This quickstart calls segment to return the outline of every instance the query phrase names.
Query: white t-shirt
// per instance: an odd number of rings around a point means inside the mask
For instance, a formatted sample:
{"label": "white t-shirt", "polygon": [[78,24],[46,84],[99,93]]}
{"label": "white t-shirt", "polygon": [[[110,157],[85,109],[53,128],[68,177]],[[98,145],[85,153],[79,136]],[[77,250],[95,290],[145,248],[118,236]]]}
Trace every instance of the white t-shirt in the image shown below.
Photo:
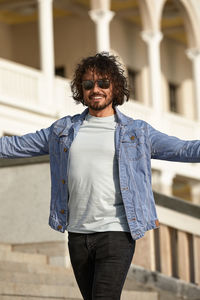
{"label": "white t-shirt", "polygon": [[128,225],[120,190],[119,181],[118,163],[115,154],[115,130],[116,124],[115,115],[107,117],[95,117],[88,114],[86,118],[81,126],[77,135],[71,146],[69,156],[68,178],[69,200],[68,204],[69,210],[69,223],[66,229],[71,232],[86,233],[109,231],[130,231]]}

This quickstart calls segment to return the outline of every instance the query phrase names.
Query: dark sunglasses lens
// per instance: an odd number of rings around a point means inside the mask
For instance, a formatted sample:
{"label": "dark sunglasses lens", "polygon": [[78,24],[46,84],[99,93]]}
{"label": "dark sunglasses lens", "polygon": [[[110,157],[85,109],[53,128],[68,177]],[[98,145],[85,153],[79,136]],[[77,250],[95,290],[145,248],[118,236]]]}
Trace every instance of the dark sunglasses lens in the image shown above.
{"label": "dark sunglasses lens", "polygon": [[108,80],[98,80],[97,82],[99,87],[103,89],[108,89],[110,85],[110,81]]}
{"label": "dark sunglasses lens", "polygon": [[85,90],[89,90],[93,88],[94,86],[94,82],[90,80],[86,80],[82,82],[82,85]]}
{"label": "dark sunglasses lens", "polygon": [[[97,84],[99,88],[106,89],[108,89],[110,86],[110,81],[106,79],[101,79],[103,80],[97,80]],[[89,90],[93,88],[95,84],[95,82],[91,80],[84,80],[82,83],[82,85],[85,90]]]}

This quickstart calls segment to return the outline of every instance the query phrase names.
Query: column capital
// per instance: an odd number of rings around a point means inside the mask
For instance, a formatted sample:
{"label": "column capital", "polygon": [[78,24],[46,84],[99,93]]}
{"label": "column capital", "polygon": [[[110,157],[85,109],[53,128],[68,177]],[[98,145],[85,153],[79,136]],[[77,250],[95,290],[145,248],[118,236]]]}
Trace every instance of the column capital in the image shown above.
{"label": "column capital", "polygon": [[45,4],[49,2],[49,3],[53,3],[53,0],[37,0],[37,2],[41,4]]}
{"label": "column capital", "polygon": [[89,14],[92,20],[96,23],[98,23],[102,21],[105,22],[109,23],[111,21],[115,14],[113,11],[100,9],[94,9],[89,11]]}
{"label": "column capital", "polygon": [[200,49],[198,48],[188,48],[190,49],[186,49],[186,51],[185,51],[188,58],[192,60],[195,60],[196,58],[200,58]]}
{"label": "column capital", "polygon": [[163,36],[162,32],[158,31],[142,31],[141,34],[142,39],[146,42],[149,43],[155,42],[160,43],[161,39],[162,41]]}

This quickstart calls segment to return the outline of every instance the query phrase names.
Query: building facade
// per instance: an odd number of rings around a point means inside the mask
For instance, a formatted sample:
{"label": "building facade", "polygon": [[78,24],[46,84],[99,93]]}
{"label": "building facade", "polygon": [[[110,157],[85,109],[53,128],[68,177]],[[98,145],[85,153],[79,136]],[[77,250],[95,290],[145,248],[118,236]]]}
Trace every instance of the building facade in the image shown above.
{"label": "building facade", "polygon": [[[193,0],[71,0],[0,0],[0,135],[20,135],[40,129],[48,126],[57,119],[65,115],[80,113],[84,108],[80,105],[75,105],[70,93],[70,80],[75,66],[82,58],[100,51],[109,51],[119,56],[127,72],[131,93],[131,100],[123,105],[120,110],[135,119],[139,118],[148,122],[157,129],[170,135],[174,135],[183,139],[199,139],[200,107],[200,1]],[[182,198],[200,206],[200,165],[187,163],[182,164],[154,160],[152,164],[153,184],[154,190],[167,195]],[[164,226],[168,226],[163,219],[163,235],[168,236],[169,232]],[[185,231],[184,221],[180,221],[178,229]],[[196,243],[200,249],[199,233],[195,232],[198,237]],[[159,211],[162,217],[168,212]],[[150,269],[156,269],[150,261]],[[171,270],[166,270],[166,274],[171,274]],[[183,244],[187,242],[184,235]]]}
{"label": "building facade", "polygon": [[[10,134],[22,134],[49,125],[55,120],[63,115],[81,112],[83,107],[75,105],[70,93],[69,82],[72,77],[75,64],[83,57],[93,54],[98,51],[110,51],[119,56],[127,71],[131,92],[131,101],[122,107],[122,111],[134,118],[142,118],[163,132],[185,139],[199,139],[200,107],[200,38],[199,34],[200,24],[200,3],[195,0],[184,1],[162,0],[141,1],[133,0],[120,1],[80,0],[37,0],[1,0],[0,5],[0,94],[1,118],[0,131],[1,135]],[[184,198],[200,205],[200,178],[199,165],[182,164],[181,169],[178,164],[156,161],[152,162],[154,188],[160,192]]]}

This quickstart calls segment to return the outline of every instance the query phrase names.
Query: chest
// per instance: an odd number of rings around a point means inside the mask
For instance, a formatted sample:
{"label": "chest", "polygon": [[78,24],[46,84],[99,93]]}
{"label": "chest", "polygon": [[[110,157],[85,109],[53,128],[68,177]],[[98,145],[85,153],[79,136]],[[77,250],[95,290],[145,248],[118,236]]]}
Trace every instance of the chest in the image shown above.
{"label": "chest", "polygon": [[87,158],[91,157],[91,158],[95,156],[96,158],[103,159],[111,159],[114,157],[115,153],[115,128],[92,128],[82,127],[84,128],[80,128],[80,129],[72,143],[70,149],[70,155],[74,158],[78,158],[80,155]]}

